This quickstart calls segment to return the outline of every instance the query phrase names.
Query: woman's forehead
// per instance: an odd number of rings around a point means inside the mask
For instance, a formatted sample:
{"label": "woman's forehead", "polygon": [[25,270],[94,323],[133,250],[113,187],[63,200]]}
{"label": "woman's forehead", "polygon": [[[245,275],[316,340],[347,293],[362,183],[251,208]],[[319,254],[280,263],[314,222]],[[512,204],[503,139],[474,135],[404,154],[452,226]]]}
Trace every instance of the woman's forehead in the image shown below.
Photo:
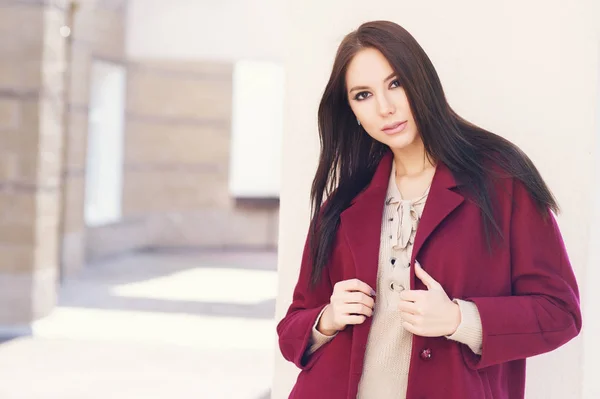
{"label": "woman's forehead", "polygon": [[349,88],[357,85],[364,86],[380,84],[395,74],[393,69],[388,61],[378,50],[372,49],[365,49],[356,54],[349,64],[346,73],[346,81]]}

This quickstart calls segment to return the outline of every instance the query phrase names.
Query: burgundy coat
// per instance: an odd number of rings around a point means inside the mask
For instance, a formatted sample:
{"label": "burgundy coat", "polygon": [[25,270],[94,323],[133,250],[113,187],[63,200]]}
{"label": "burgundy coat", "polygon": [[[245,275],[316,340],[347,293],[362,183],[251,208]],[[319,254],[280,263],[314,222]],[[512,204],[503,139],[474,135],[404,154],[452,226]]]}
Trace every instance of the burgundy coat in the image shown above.
{"label": "burgundy coat", "polygon": [[[476,355],[466,345],[441,337],[433,338],[414,336],[408,381],[407,399],[524,399],[526,358],[553,350],[577,336],[581,328],[578,286],[554,217],[542,218],[525,188],[510,177],[497,182],[497,218],[505,241],[490,255],[482,232],[480,211],[468,198],[445,165],[439,162],[415,239],[411,264],[417,259],[426,271],[442,285],[449,297],[474,301],[480,313],[483,331],[482,356]],[[280,349],[284,357],[302,369],[289,398],[306,399],[355,399],[362,372],[366,344],[371,322],[369,317],[362,325],[348,326],[331,341],[315,352],[306,362],[303,358],[316,317],[329,301],[335,282],[357,278],[376,288],[381,220],[393,155],[389,151],[381,161],[369,186],[359,194],[342,214],[330,260],[316,289],[309,292],[310,256],[305,244],[299,277],[288,312],[277,326]],[[414,274],[411,267],[411,289],[427,289]]]}

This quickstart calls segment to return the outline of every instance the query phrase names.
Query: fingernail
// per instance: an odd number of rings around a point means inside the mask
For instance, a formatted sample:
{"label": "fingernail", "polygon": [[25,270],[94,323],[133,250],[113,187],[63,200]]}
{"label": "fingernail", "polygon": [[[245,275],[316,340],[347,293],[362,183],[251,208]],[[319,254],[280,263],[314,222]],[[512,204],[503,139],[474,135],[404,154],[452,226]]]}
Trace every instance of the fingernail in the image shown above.
{"label": "fingernail", "polygon": [[372,288],[371,292],[371,296],[375,296],[376,294],[376,293]]}

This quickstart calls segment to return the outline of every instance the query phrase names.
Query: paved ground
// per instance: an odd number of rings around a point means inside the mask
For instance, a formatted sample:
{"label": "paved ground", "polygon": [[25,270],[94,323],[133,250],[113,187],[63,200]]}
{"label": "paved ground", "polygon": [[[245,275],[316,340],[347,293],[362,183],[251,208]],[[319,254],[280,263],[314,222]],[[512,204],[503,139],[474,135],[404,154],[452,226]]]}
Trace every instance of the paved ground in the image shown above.
{"label": "paved ground", "polygon": [[276,293],[276,255],[271,253],[197,254],[142,253],[90,266],[79,276],[65,283],[61,289],[59,305],[52,314],[34,325],[34,336],[0,343],[0,399],[153,399],[157,398],[248,399],[268,399],[272,375],[272,362],[275,340],[274,306]]}

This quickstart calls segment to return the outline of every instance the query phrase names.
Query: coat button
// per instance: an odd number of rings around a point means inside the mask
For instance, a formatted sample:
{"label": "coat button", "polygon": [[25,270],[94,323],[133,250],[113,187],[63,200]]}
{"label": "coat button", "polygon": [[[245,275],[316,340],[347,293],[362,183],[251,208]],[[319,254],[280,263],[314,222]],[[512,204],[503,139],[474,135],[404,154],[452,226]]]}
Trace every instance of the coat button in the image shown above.
{"label": "coat button", "polygon": [[426,360],[427,360],[431,359],[432,355],[432,353],[431,349],[428,348],[421,350],[420,355],[421,359]]}

